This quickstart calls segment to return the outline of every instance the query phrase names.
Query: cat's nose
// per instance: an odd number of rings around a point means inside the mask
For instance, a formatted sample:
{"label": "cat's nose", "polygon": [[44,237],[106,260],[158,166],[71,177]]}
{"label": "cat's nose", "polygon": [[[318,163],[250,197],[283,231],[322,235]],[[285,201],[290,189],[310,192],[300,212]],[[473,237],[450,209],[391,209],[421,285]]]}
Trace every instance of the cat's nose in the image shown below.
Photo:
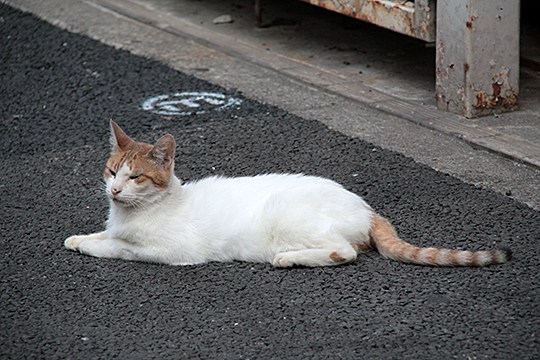
{"label": "cat's nose", "polygon": [[113,187],[111,190],[112,194],[115,195],[119,194],[122,190],[122,189],[117,187]]}

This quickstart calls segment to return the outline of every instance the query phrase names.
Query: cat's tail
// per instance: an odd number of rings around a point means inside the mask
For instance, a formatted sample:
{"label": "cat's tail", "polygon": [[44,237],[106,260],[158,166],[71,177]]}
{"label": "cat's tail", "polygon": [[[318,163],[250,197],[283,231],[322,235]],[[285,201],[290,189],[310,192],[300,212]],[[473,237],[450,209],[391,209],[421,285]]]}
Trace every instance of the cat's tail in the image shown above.
{"label": "cat's tail", "polygon": [[370,230],[371,241],[382,256],[392,259],[403,262],[423,265],[442,266],[484,266],[504,263],[510,260],[512,256],[510,249],[483,251],[471,251],[431,248],[423,248],[410,244],[399,238],[395,230],[388,220],[377,214],[373,214],[372,223]]}

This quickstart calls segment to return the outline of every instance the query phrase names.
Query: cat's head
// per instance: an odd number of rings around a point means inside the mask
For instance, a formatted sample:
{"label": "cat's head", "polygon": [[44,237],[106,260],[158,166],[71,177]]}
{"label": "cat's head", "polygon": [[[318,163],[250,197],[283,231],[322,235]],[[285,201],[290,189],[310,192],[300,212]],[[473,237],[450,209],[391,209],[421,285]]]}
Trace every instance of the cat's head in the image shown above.
{"label": "cat's head", "polygon": [[168,188],[171,180],[174,176],[174,159],[176,143],[172,135],[168,134],[160,138],[154,145],[135,141],[128,137],[122,129],[112,119],[110,123],[111,131],[110,141],[112,146],[112,150],[103,174],[106,185],[106,194],[114,204],[124,207],[143,207],[160,199],[162,195]]}

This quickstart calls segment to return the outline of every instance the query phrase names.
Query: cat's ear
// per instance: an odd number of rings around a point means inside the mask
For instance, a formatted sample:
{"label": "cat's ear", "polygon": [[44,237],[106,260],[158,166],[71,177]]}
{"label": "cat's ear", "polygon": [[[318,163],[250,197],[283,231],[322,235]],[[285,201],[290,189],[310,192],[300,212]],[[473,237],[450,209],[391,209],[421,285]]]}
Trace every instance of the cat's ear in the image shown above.
{"label": "cat's ear", "polygon": [[172,135],[168,134],[160,138],[151,150],[150,155],[153,159],[165,168],[169,168],[173,164],[174,160],[176,145],[175,139]]}
{"label": "cat's ear", "polygon": [[110,128],[111,130],[110,141],[113,151],[119,151],[127,149],[129,145],[133,143],[134,141],[126,135],[124,131],[120,127],[117,123],[110,119]]}

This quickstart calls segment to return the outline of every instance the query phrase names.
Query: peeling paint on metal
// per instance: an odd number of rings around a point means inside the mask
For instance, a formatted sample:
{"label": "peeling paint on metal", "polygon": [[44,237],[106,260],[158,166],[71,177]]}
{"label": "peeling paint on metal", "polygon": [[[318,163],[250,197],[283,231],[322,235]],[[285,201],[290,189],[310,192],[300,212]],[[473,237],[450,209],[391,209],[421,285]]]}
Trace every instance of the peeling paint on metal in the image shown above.
{"label": "peeling paint on metal", "polygon": [[435,11],[434,0],[417,0],[414,2],[409,1],[405,2],[401,1],[385,0],[302,0],[302,1],[361,20],[401,33],[427,41],[431,42],[435,41],[435,15],[431,13]]}
{"label": "peeling paint on metal", "polygon": [[473,16],[475,15],[471,16],[469,21],[466,22],[466,26],[468,29],[472,29],[474,21],[476,20],[477,16]]}
{"label": "peeling paint on metal", "polygon": [[[479,0],[437,0],[436,88],[436,103],[438,108],[451,111],[470,118],[515,110],[518,108],[519,83],[519,6],[515,0],[495,0],[497,4],[505,4],[503,13],[502,6]],[[451,13],[456,16],[447,16]]]}
{"label": "peeling paint on metal", "polygon": [[509,69],[504,68],[492,77],[492,94],[490,95],[483,91],[479,91],[475,93],[475,102],[473,105],[476,109],[483,110],[491,110],[495,111],[499,110],[503,111],[516,110],[518,107],[518,92],[509,85]]}

